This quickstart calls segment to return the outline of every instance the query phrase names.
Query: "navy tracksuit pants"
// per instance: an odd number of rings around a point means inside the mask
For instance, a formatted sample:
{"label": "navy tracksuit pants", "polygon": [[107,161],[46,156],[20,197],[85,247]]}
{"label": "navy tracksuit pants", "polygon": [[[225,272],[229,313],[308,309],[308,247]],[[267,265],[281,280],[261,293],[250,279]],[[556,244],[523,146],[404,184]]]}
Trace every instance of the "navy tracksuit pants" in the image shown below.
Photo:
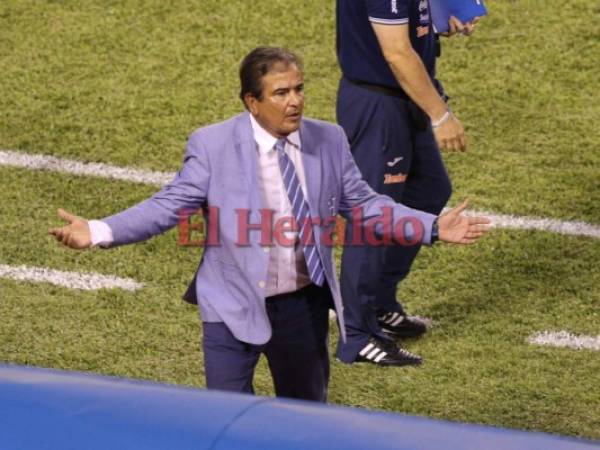
{"label": "navy tracksuit pants", "polygon": [[[415,113],[407,100],[366,89],[341,78],[337,102],[337,120],[347,134],[353,156],[365,180],[374,190],[410,207],[438,215],[446,204],[451,194],[451,185],[432,131],[427,120],[426,126],[419,129],[415,120]],[[341,292],[345,307],[347,342],[338,342],[337,357],[347,363],[354,361],[359,351],[365,346],[370,335],[383,336],[377,322],[377,316],[384,312],[403,311],[402,307],[396,300],[397,283],[406,277],[414,260],[420,249],[420,245],[404,246],[399,245],[375,247],[346,245],[343,251],[341,269]],[[347,227],[346,242],[351,242],[351,227]]]}

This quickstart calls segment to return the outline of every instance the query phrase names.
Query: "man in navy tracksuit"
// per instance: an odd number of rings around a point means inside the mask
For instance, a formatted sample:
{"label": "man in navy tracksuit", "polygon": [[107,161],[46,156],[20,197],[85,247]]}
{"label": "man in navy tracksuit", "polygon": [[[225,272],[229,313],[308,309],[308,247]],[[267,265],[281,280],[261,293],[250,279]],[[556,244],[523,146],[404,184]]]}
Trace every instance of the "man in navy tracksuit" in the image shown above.
{"label": "man in navy tracksuit", "polygon": [[[438,148],[461,151],[467,146],[462,124],[447,107],[441,86],[435,78],[435,60],[439,52],[439,44],[431,23],[428,0],[337,0],[337,53],[342,72],[337,101],[337,118],[348,137],[353,155],[364,178],[374,190],[408,206],[438,215],[451,195],[451,185]],[[347,342],[338,344],[337,358],[345,362],[361,361],[384,365],[421,364],[421,358],[396,345],[393,338],[417,336],[427,331],[422,319],[407,315],[396,299],[397,285],[407,274],[421,246],[355,246],[347,245],[342,256],[341,277],[342,296],[346,305],[345,311]],[[451,32],[472,33],[473,24],[462,24],[453,17],[450,22]],[[352,242],[351,229],[347,229],[346,242]]]}

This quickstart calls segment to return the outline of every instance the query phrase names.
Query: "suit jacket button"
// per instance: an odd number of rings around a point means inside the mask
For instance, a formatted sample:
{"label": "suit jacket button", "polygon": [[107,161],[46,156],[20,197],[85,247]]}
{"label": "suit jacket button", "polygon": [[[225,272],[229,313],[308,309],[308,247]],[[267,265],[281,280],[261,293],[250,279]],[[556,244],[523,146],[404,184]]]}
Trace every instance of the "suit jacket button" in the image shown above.
{"label": "suit jacket button", "polygon": [[264,288],[266,285],[265,281],[260,281],[258,284],[260,288]]}

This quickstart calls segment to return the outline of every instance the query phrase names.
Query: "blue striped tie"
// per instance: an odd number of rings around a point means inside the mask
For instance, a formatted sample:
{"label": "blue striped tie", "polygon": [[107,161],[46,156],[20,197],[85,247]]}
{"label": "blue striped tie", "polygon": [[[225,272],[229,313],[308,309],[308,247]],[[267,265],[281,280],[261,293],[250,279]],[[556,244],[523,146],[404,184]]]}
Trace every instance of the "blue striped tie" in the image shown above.
{"label": "blue striped tie", "polygon": [[310,212],[299,181],[296,172],[294,165],[284,150],[286,139],[282,138],[275,143],[275,149],[277,152],[279,165],[283,180],[286,190],[298,228],[300,241],[303,250],[310,279],[314,283],[319,286],[322,286],[324,279],[324,269],[317,248],[315,244],[307,241],[307,236],[313,236],[312,242],[314,239]]}

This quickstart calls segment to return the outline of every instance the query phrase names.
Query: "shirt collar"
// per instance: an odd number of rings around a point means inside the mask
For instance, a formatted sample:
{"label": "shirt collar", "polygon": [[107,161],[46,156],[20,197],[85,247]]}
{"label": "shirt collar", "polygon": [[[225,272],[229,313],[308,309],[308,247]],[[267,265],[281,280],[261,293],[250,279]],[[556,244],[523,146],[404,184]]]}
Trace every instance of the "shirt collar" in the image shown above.
{"label": "shirt collar", "polygon": [[[249,114],[255,142],[257,143],[259,153],[266,153],[273,149],[276,142],[277,142],[277,138],[273,136],[260,125],[253,116],[252,114]],[[300,136],[299,131],[294,131],[286,137],[288,143],[300,150],[301,146]]]}

